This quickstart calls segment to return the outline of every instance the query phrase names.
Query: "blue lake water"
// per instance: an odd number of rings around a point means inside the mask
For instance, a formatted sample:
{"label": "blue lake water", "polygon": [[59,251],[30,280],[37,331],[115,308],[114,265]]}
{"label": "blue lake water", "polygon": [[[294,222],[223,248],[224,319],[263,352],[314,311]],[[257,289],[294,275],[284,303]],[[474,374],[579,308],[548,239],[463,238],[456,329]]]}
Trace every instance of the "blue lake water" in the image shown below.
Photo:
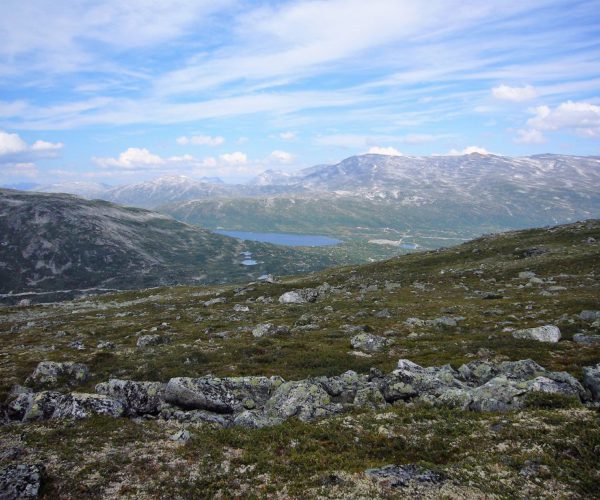
{"label": "blue lake water", "polygon": [[216,233],[245,240],[257,241],[262,242],[280,245],[291,246],[329,246],[338,244],[343,241],[336,239],[320,235],[293,234],[283,233],[265,233],[223,230],[217,230]]}

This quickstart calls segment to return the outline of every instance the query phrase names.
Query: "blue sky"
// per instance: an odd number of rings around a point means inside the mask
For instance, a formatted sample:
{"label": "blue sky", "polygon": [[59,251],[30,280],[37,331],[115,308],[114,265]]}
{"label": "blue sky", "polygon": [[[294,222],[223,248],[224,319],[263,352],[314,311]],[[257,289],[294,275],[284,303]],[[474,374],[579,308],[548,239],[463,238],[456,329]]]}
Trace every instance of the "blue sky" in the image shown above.
{"label": "blue sky", "polygon": [[600,1],[505,1],[431,0],[424,2],[395,0],[263,1],[209,0],[96,0],[92,1],[2,0],[0,10],[0,183],[89,181],[114,184],[144,180],[163,175],[218,176],[231,181],[245,180],[268,168],[292,170],[371,151],[407,155],[458,154],[478,151],[517,156],[548,152],[581,155],[600,155]]}

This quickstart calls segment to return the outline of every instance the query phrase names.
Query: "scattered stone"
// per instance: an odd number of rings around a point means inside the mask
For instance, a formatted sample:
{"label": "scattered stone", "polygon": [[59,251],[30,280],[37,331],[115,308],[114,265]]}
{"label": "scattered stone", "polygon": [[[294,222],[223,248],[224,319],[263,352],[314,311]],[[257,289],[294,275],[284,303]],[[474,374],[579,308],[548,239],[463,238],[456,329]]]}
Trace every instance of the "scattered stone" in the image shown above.
{"label": "scattered stone", "polygon": [[116,346],[113,342],[107,341],[101,341],[97,344],[97,348],[100,349],[114,349],[117,347]]}
{"label": "scattered stone", "polygon": [[225,303],[227,302],[227,299],[224,297],[218,297],[207,301],[203,303],[204,307],[210,307],[214,305]]}
{"label": "scattered stone", "polygon": [[71,362],[63,362],[43,361],[38,364],[34,371],[26,381],[27,384],[36,386],[55,387],[63,384],[72,385],[76,385],[84,383],[89,379],[89,370],[87,366],[82,364]]}
{"label": "scattered stone", "polygon": [[251,309],[247,306],[242,304],[235,304],[233,308],[234,311],[237,312],[249,312],[250,310]]}
{"label": "scattered stone", "polygon": [[592,322],[598,320],[600,320],[600,311],[596,310],[583,310],[579,315],[580,319],[584,321]]}
{"label": "scattered stone", "polygon": [[170,440],[177,442],[187,442],[191,437],[190,432],[184,429],[181,429],[169,437]]}
{"label": "scattered stone", "polygon": [[266,283],[270,283],[272,284],[277,282],[272,274],[265,274],[267,275],[262,275],[257,278],[257,281]]}
{"label": "scattered stone", "polygon": [[79,341],[74,341],[70,343],[69,342],[69,347],[74,349],[77,350],[85,350],[85,346],[83,342],[78,340]]}
{"label": "scattered stone", "polygon": [[526,279],[528,280],[535,277],[537,275],[533,272],[531,271],[526,271],[522,272],[519,272],[518,277],[520,279]]}
{"label": "scattered stone", "polygon": [[379,336],[368,333],[361,333],[351,338],[350,342],[354,349],[360,349],[369,352],[376,352],[380,351],[388,345],[389,345],[390,341],[384,337]]}
{"label": "scattered stone", "polygon": [[264,323],[256,326],[252,331],[252,335],[257,338],[268,337],[279,335],[286,335],[290,333],[290,329],[286,326],[277,326],[270,323]]}
{"label": "scattered stone", "polygon": [[406,465],[389,465],[379,468],[369,469],[364,472],[369,477],[383,483],[387,486],[393,488],[403,488],[408,486],[411,482],[436,484],[444,481],[444,476],[434,471],[412,464]]}
{"label": "scattered stone", "polygon": [[388,319],[392,317],[392,316],[389,310],[386,308],[375,313],[374,316],[377,318],[384,319]]}
{"label": "scattered stone", "polygon": [[583,367],[583,384],[585,388],[589,390],[594,401],[600,401],[600,362],[596,366]]}
{"label": "scattered stone", "polygon": [[573,336],[573,340],[577,343],[589,346],[600,346],[600,335],[587,335],[582,333],[578,333]]}
{"label": "scattered stone", "polygon": [[161,335],[155,334],[153,335],[144,335],[138,338],[137,344],[136,344],[138,348],[142,348],[150,346],[154,346],[166,344],[170,343],[170,338]]}
{"label": "scattered stone", "polygon": [[550,343],[557,343],[561,337],[561,333],[559,328],[553,325],[545,325],[543,326],[513,331],[512,336],[517,339],[533,340]]}
{"label": "scattered stone", "polygon": [[40,492],[44,470],[44,466],[40,464],[13,464],[0,469],[0,498],[3,500],[11,500],[37,498]]}
{"label": "scattered stone", "polygon": [[298,292],[294,291],[290,291],[283,294],[278,299],[280,303],[285,304],[303,304],[307,302]]}

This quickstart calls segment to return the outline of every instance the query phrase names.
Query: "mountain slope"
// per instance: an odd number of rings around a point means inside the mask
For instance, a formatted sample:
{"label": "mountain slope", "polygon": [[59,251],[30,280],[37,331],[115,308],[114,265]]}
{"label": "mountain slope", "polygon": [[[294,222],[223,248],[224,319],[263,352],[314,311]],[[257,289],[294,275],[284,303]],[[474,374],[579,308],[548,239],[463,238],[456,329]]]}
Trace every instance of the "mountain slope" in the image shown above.
{"label": "mountain slope", "polygon": [[[17,292],[35,292],[96,287],[127,288],[165,284],[200,282],[216,282],[249,279],[265,272],[290,273],[323,267],[333,262],[326,257],[252,242],[243,242],[178,222],[167,216],[140,209],[126,208],[102,201],[89,201],[73,196],[0,190],[0,293]],[[257,265],[243,266],[241,252],[250,252]]]}
{"label": "mountain slope", "polygon": [[[200,496],[297,498],[597,498],[599,489],[600,391],[590,391],[600,380],[600,220],[591,220],[564,226],[491,235],[443,250],[415,254],[386,261],[243,286],[171,287],[106,295],[51,306],[0,307],[0,425],[0,468],[42,463],[42,498],[82,497],[189,498]],[[561,331],[557,343],[521,338],[517,331],[547,325]],[[297,304],[281,303],[278,298],[295,290],[314,300]],[[283,417],[273,423],[260,418],[274,413]],[[59,363],[63,370],[59,376],[48,369]]]}

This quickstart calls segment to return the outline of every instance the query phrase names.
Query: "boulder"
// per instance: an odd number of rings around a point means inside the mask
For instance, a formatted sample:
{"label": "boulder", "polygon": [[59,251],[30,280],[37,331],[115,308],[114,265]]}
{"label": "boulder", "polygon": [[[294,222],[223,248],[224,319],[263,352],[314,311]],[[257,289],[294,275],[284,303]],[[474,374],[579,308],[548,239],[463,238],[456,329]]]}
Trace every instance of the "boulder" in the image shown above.
{"label": "boulder", "polygon": [[573,336],[573,341],[580,344],[590,346],[600,346],[600,335],[587,335],[582,333],[578,333]]}
{"label": "boulder", "polygon": [[118,401],[103,395],[79,393],[63,394],[52,391],[43,391],[32,395],[29,405],[26,410],[22,419],[24,421],[28,421],[58,419],[80,419],[89,417],[93,415],[102,415],[114,417],[119,417],[124,415],[125,411],[123,405]]}
{"label": "boulder", "polygon": [[389,345],[390,341],[384,337],[375,335],[368,333],[361,333],[353,337],[352,337],[350,341],[353,348],[358,349],[369,352],[376,352],[380,351],[388,345]]}
{"label": "boulder", "polygon": [[40,464],[12,464],[0,469],[0,498],[3,500],[10,500],[38,498],[42,484],[44,470],[44,466]]}
{"label": "boulder", "polygon": [[468,393],[470,398],[469,409],[476,411],[495,412],[502,412],[520,408],[522,405],[522,398],[527,392],[527,384],[524,382],[518,382],[513,380],[509,380],[504,374],[491,379],[482,386],[472,389]]}
{"label": "boulder", "polygon": [[265,337],[269,337],[277,335],[285,335],[290,333],[290,329],[286,326],[277,326],[270,323],[264,323],[256,326],[252,331],[252,335],[257,338]]}
{"label": "boulder", "polygon": [[594,401],[600,401],[600,362],[596,366],[583,367],[583,384],[585,388],[589,390]]}
{"label": "boulder", "polygon": [[561,337],[561,333],[559,328],[553,325],[545,325],[539,327],[517,330],[512,333],[512,336],[517,339],[533,340],[550,343],[555,343],[559,341]]}
{"label": "boulder", "polygon": [[172,378],[168,383],[165,390],[165,400],[169,403],[185,409],[201,409],[226,414],[232,413],[263,406],[276,388],[284,382],[280,377],[235,377],[219,379],[215,377],[207,376],[200,378]]}
{"label": "boulder", "polygon": [[267,402],[265,406],[265,413],[267,417],[277,422],[281,422],[290,417],[296,417],[303,421],[309,421],[317,418],[329,416],[338,413],[342,411],[342,406],[339,404],[332,403],[331,398],[320,384],[308,380],[288,382],[281,385]]}
{"label": "boulder", "polygon": [[225,303],[227,302],[226,298],[224,297],[216,297],[218,298],[211,299],[203,303],[204,307],[210,307],[214,305]]}
{"label": "boulder", "polygon": [[138,348],[142,348],[150,346],[155,346],[170,343],[170,338],[160,335],[154,334],[152,335],[144,335],[139,337],[136,344]]}
{"label": "boulder", "polygon": [[225,428],[230,426],[232,422],[232,416],[230,415],[219,414],[203,410],[192,410],[186,411],[170,405],[163,405],[159,414],[158,417],[163,420],[175,421],[181,423],[201,423],[214,425]]}
{"label": "boulder", "polygon": [[107,382],[98,384],[95,388],[96,392],[110,397],[119,401],[124,405],[127,414],[132,415],[157,414],[160,410],[161,405],[164,403],[164,397],[166,384],[159,382],[140,382],[116,379],[111,379]]}
{"label": "boulder", "polygon": [[366,476],[379,482],[385,483],[387,487],[396,488],[401,488],[409,486],[411,482],[436,484],[444,482],[444,476],[434,471],[412,464],[405,465],[389,465],[379,468],[367,469],[365,472]]}
{"label": "boulder", "polygon": [[584,321],[592,322],[598,320],[600,320],[600,311],[596,310],[583,310],[579,315],[580,319]]}
{"label": "boulder", "polygon": [[34,386],[50,388],[65,384],[66,385],[76,385],[84,383],[89,379],[89,370],[87,366],[82,364],[71,362],[62,362],[44,361],[39,363],[31,375],[27,378],[26,383]]}
{"label": "boulder", "polygon": [[299,292],[295,291],[286,292],[279,297],[278,301],[283,304],[303,304],[307,302],[300,294]]}

